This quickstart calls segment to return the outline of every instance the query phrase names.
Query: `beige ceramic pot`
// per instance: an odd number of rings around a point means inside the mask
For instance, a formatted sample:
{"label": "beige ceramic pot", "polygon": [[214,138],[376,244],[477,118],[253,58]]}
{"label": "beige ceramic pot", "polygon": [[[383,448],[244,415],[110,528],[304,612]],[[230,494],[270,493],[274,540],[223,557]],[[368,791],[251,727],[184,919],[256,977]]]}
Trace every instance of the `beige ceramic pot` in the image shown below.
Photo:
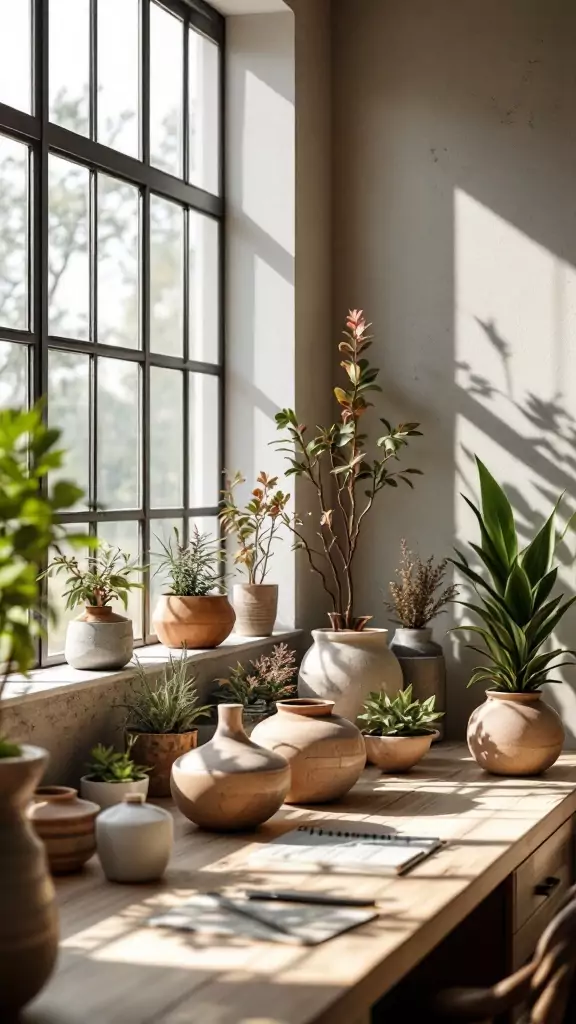
{"label": "beige ceramic pot", "polygon": [[138,733],[132,750],[132,755],[136,763],[152,768],[149,778],[148,797],[170,797],[170,782],[172,765],[177,758],[197,747],[197,729],[183,733]]}
{"label": "beige ceramic pot", "polygon": [[290,769],[287,760],[279,754],[258,746],[247,737],[242,724],[243,707],[239,704],[223,704],[218,706],[218,724],[213,740],[177,759],[172,767],[172,793],[178,807],[187,818],[201,827],[218,831],[233,831],[253,828],[270,818],[282,804],[290,786]]}
{"label": "beige ceramic pot", "polygon": [[521,776],[539,774],[553,765],[561,753],[565,736],[561,719],[554,709],[542,700],[540,691],[529,693],[511,693],[487,690],[486,702],[476,708],[469,719],[467,737],[469,749],[478,764],[487,771],[498,775]]}
{"label": "beige ceramic pot", "polygon": [[0,759],[0,1021],[8,1021],[40,991],[52,972],[56,960],[58,944],[58,923],[54,887],[49,873],[45,848],[26,817],[25,809],[43,774],[48,758],[46,750],[33,746],[23,746],[21,756]]}
{"label": "beige ceramic pot", "polygon": [[36,833],[43,842],[46,849],[50,869],[53,874],[65,874],[79,871],[96,850],[95,827],[95,819],[100,810],[97,804],[79,798],[76,789],[59,786],[39,787],[35,792],[27,813]]}
{"label": "beige ceramic pot", "polygon": [[95,671],[122,669],[130,660],[133,653],[133,630],[131,620],[115,613],[107,606],[103,607],[87,606],[82,614],[68,624],[65,643],[65,657],[68,664],[77,669]]}
{"label": "beige ceramic pot", "polygon": [[438,731],[434,730],[427,734],[408,736],[381,736],[364,734],[364,739],[366,748],[367,760],[388,773],[400,773],[407,772],[419,762],[429,750],[433,741],[438,738]]}
{"label": "beige ceramic pot", "polygon": [[277,702],[277,714],[269,717],[256,726],[252,733],[254,742],[279,753],[289,761],[291,772],[290,789],[285,799],[286,803],[321,803],[339,799],[355,784],[365,764],[366,754],[363,736],[352,722],[333,714],[333,702],[303,698]]}
{"label": "beige ceramic pot", "polygon": [[253,636],[262,637],[272,635],[277,614],[278,596],[278,584],[247,584],[234,584],[233,591],[233,601],[236,618],[235,632],[242,636]]}
{"label": "beige ceramic pot", "polygon": [[234,626],[235,614],[233,609],[225,595],[209,595],[201,597],[186,597],[164,594],[159,597],[153,616],[153,629],[161,643],[170,648],[181,648],[184,644],[189,649],[205,649],[217,647],[228,637]]}

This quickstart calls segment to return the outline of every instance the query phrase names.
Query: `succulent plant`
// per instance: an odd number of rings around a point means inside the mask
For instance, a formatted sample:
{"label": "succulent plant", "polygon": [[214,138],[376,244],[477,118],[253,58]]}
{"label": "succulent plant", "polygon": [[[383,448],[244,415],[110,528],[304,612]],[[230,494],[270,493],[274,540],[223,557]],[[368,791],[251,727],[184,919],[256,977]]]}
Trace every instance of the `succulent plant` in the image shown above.
{"label": "succulent plant", "polygon": [[364,713],[357,717],[365,723],[364,732],[371,735],[382,736],[413,736],[434,733],[434,723],[444,716],[444,712],[435,712],[435,695],[431,696],[424,701],[413,700],[411,684],[400,692],[393,700],[383,691],[370,693],[364,704]]}

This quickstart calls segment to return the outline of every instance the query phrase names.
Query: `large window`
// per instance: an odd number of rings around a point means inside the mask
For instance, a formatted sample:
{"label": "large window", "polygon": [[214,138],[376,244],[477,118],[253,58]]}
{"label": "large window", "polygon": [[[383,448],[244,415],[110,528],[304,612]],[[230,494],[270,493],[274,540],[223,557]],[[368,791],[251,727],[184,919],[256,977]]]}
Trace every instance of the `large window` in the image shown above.
{"label": "large window", "polygon": [[[48,421],[61,429],[68,456],[65,473],[86,489],[85,503],[62,517],[63,522],[119,546],[148,564],[175,524],[186,539],[192,524],[216,533],[221,469],[222,375],[222,65],[223,19],[201,0],[0,0],[0,404],[21,405],[45,396]],[[136,639],[151,641],[150,603],[138,593],[130,607]],[[66,619],[63,615],[38,652],[42,664],[61,661]],[[62,605],[59,579],[50,582],[56,602]]]}

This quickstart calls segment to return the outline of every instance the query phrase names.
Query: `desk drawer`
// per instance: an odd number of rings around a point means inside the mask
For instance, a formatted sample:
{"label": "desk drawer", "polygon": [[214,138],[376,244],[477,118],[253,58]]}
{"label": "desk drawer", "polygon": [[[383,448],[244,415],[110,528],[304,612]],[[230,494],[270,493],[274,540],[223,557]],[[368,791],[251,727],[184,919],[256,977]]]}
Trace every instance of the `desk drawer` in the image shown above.
{"label": "desk drawer", "polygon": [[539,926],[544,927],[553,914],[563,895],[572,883],[573,877],[573,824],[571,819],[562,826],[525,861],[515,871],[513,881],[513,929],[514,933],[524,929],[534,916],[537,916]]}

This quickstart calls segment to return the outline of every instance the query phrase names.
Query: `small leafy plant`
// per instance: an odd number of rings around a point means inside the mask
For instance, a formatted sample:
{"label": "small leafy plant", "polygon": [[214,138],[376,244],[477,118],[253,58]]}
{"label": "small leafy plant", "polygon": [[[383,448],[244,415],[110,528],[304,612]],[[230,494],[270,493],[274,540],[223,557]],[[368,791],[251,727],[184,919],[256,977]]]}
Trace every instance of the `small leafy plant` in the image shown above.
{"label": "small leafy plant", "polygon": [[289,699],[296,696],[296,655],[285,643],[275,645],[270,655],[263,655],[245,667],[238,663],[237,667],[231,671],[230,678],[218,680],[221,692],[219,698],[221,702],[232,702],[242,704],[249,715],[269,715],[274,713],[276,701]]}
{"label": "small leafy plant", "polygon": [[170,579],[170,593],[175,596],[192,597],[206,596],[214,590],[223,592],[223,579],[221,569],[222,549],[218,542],[211,539],[208,534],[202,534],[195,525],[188,544],[181,544],[179,530],[175,527],[173,537],[166,543],[156,537],[162,549],[161,560],[156,571],[155,575],[163,573]]}
{"label": "small leafy plant", "polygon": [[234,490],[246,480],[238,471],[224,490],[220,518],[225,534],[235,536],[240,546],[234,557],[234,563],[244,565],[248,574],[249,584],[263,584],[269,570],[269,563],[273,553],[272,546],[282,522],[282,517],[290,496],[277,488],[278,478],[268,476],[265,472],[260,472],[256,482],[257,486],[252,490],[250,499],[244,508],[240,508],[236,501]]}
{"label": "small leafy plant", "polygon": [[401,542],[401,554],[400,565],[396,572],[399,582],[393,581],[389,585],[392,601],[386,603],[387,609],[395,614],[394,622],[402,627],[412,629],[422,629],[439,614],[445,612],[447,604],[455,599],[458,593],[458,586],[450,585],[441,590],[442,585],[445,578],[448,559],[444,559],[435,565],[433,556],[424,561],[409,550],[404,538]]}
{"label": "small leafy plant", "polygon": [[96,552],[84,563],[79,562],[78,557],[66,555],[56,546],[57,554],[40,578],[65,574],[67,589],[62,593],[66,600],[66,608],[71,610],[82,604],[95,607],[106,607],[117,598],[127,608],[129,592],[135,589],[143,589],[144,584],[131,578],[134,573],[144,572],[144,568],[119,548],[114,548],[100,541]]}
{"label": "small leafy plant", "polygon": [[185,656],[177,658],[170,655],[169,662],[164,668],[162,677],[155,685],[151,684],[139,660],[135,658],[136,669],[139,679],[140,689],[131,702],[125,706],[128,711],[126,728],[129,733],[184,733],[194,730],[197,719],[209,715],[212,706],[199,706],[194,675],[187,679],[187,666]]}
{"label": "small leafy plant", "polygon": [[435,731],[434,723],[444,716],[444,712],[435,712],[435,695],[422,702],[412,699],[412,688],[410,684],[405,690],[401,690],[393,700],[382,691],[370,693],[364,704],[364,713],[357,717],[366,723],[364,730],[366,734],[378,736],[413,736],[429,734]]}
{"label": "small leafy plant", "polygon": [[98,744],[91,750],[90,759],[86,766],[88,771],[87,778],[91,781],[111,783],[119,783],[142,780],[150,772],[150,768],[136,764],[131,757],[131,750],[136,738],[129,737],[126,750],[122,752],[115,751],[112,746],[107,747],[102,744]]}

